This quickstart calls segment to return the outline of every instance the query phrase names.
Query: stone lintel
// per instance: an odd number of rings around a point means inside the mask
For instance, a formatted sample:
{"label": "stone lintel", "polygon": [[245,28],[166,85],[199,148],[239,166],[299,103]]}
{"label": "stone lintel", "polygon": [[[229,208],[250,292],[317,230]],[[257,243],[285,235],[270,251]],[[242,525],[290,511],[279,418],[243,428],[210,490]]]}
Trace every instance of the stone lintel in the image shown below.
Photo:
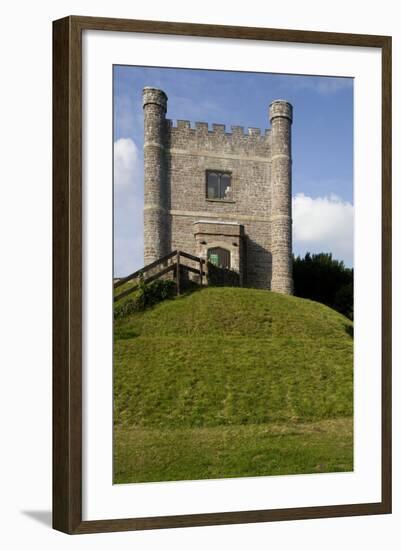
{"label": "stone lintel", "polygon": [[228,223],[216,221],[199,221],[194,223],[194,235],[208,235],[223,236],[242,237],[244,233],[244,228],[242,224],[236,223]]}

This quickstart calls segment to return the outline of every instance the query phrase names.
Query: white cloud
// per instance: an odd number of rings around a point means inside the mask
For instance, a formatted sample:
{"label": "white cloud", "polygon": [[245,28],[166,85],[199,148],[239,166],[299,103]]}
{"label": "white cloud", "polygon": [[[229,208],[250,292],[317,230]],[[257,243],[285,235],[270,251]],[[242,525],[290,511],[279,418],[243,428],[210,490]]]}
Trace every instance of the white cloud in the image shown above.
{"label": "white cloud", "polygon": [[335,259],[343,260],[347,266],[353,266],[353,205],[334,195],[323,197],[313,198],[299,192],[293,199],[293,230],[294,250],[295,254],[303,254],[308,251],[312,253],[325,252],[331,252]]}
{"label": "white cloud", "polygon": [[143,163],[142,156],[133,140],[128,138],[121,138],[114,142],[114,276],[122,276],[127,275],[143,266]]}
{"label": "white cloud", "polygon": [[116,186],[133,184],[139,167],[139,152],[137,147],[133,140],[129,138],[121,138],[114,142],[114,182]]}

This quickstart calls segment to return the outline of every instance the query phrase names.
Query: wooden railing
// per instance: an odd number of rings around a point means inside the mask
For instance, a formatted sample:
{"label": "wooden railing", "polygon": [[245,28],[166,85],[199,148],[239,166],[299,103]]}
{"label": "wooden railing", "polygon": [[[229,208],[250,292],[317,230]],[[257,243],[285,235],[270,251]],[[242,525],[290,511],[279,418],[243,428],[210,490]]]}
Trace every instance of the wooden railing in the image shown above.
{"label": "wooden railing", "polygon": [[[149,283],[160,278],[171,271],[173,271],[177,287],[177,294],[181,294],[181,273],[184,271],[199,275],[199,281],[200,285],[206,284],[206,271],[205,273],[206,264],[204,259],[182,251],[176,250],[149,264],[129,275],[123,278],[117,280],[114,284],[114,290],[128,282],[139,280],[142,276],[145,283]],[[114,302],[118,301],[136,290],[139,284],[134,285],[114,296]],[[199,265],[199,269],[183,263],[183,259],[191,260]],[[151,271],[158,270],[154,273]]]}

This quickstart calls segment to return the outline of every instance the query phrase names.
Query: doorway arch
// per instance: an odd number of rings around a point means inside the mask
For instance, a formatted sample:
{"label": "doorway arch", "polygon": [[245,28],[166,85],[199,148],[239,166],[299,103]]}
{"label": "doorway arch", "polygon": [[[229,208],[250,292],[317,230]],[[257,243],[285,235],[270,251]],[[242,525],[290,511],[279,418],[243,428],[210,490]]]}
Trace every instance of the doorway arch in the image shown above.
{"label": "doorway arch", "polygon": [[217,267],[222,268],[231,269],[231,252],[227,249],[222,247],[216,246],[218,247],[213,247],[208,249],[207,253],[207,257],[208,261]]}

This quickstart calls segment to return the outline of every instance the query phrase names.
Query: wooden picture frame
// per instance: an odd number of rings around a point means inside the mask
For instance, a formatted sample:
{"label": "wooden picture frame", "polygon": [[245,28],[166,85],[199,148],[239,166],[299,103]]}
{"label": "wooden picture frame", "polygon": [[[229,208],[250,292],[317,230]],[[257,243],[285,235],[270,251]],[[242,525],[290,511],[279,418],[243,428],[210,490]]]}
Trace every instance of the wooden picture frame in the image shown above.
{"label": "wooden picture frame", "polygon": [[[70,534],[245,523],[391,513],[391,37],[381,36],[195,24],[71,16],[53,22],[53,528]],[[136,517],[125,519],[82,520],[82,223],[82,51],[82,34],[83,30],[121,31],[131,33],[146,33],[200,37],[258,40],[311,44],[354,46],[381,49],[382,69],[382,327],[382,362],[381,366],[382,386],[382,495],[380,501],[369,503],[211,513],[155,517]]]}

